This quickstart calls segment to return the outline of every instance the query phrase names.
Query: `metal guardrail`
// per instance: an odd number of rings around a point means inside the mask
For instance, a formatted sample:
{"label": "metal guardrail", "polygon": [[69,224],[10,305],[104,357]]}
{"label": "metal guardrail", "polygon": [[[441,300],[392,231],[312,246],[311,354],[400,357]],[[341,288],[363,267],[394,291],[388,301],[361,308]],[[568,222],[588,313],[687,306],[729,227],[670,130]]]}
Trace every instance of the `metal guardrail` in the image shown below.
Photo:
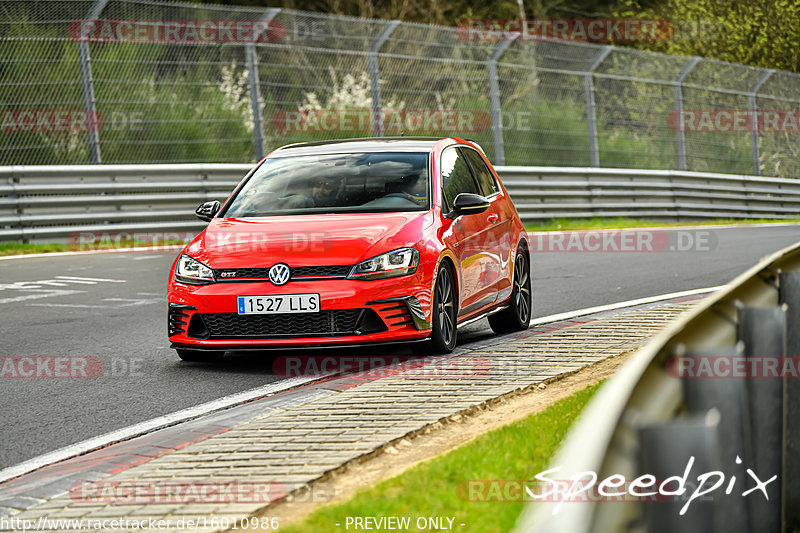
{"label": "metal guardrail", "polygon": [[800,216],[800,180],[679,171],[548,167],[497,167],[498,173],[511,194],[523,220],[528,221],[556,218],[616,217],[621,216],[687,220],[707,218],[786,218]]}
{"label": "metal guardrail", "polygon": [[[630,483],[639,476],[650,473],[660,483],[672,476],[684,477],[689,457],[696,458],[688,478],[692,485],[682,497],[651,502],[630,497],[618,502],[611,498],[566,502],[556,512],[557,498],[528,507],[517,526],[518,532],[568,531],[572,533],[633,531],[650,532],[762,532],[797,531],[800,525],[800,386],[797,366],[800,356],[800,243],[771,255],[677,320],[633,356],[589,404],[552,463],[564,469],[547,475],[548,479],[566,480],[581,472],[597,472],[598,482],[617,473]],[[715,475],[704,484],[696,476],[713,470],[724,474],[724,482],[702,499],[696,498],[683,516],[680,511],[693,491],[709,488],[718,480]],[[745,491],[756,486],[755,474],[764,483],[774,475],[778,478],[765,486],[769,500],[758,489],[744,498]],[[762,370],[738,372],[721,363],[739,361],[743,367]],[[768,370],[774,362],[778,371]],[[667,488],[677,490],[675,482]]]}
{"label": "metal guardrail", "polygon": [[[0,240],[25,240],[29,241],[62,239],[76,232],[119,231],[200,231],[204,224],[193,217],[196,205],[208,200],[223,200],[252,166],[248,164],[186,164],[168,165],[0,166]],[[694,220],[706,218],[788,218],[800,215],[800,180],[690,172],[617,169],[501,166],[496,169],[509,190],[523,221],[530,222],[559,218],[615,217],[622,216],[677,220]]]}
{"label": "metal guardrail", "polygon": [[52,241],[83,232],[124,232],[199,231],[206,225],[194,217],[194,209],[204,201],[226,198],[252,165],[248,164],[186,164],[182,165],[102,165],[62,166],[14,166],[0,167],[0,240]]}

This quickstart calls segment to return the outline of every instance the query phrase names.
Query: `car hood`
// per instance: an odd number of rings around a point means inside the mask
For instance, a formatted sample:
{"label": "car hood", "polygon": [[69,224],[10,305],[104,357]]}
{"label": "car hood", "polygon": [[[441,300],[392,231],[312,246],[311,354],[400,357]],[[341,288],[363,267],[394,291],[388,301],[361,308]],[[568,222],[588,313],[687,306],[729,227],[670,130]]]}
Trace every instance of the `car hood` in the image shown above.
{"label": "car hood", "polygon": [[301,215],[231,219],[212,219],[207,228],[187,246],[186,252],[215,269],[271,266],[277,262],[285,262],[291,266],[336,265],[351,265],[388,251],[413,245],[422,239],[424,230],[433,223],[432,212],[420,212],[337,214]]}

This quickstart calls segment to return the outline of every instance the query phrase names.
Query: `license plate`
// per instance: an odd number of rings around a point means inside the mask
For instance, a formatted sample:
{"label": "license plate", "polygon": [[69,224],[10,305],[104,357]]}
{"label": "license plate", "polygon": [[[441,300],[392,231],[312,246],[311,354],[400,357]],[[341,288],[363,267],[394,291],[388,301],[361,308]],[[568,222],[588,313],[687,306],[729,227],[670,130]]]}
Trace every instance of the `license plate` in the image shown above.
{"label": "license plate", "polygon": [[293,294],[291,295],[271,295],[249,296],[239,296],[237,300],[238,315],[249,314],[303,313],[315,313],[320,311],[320,299],[319,294]]}

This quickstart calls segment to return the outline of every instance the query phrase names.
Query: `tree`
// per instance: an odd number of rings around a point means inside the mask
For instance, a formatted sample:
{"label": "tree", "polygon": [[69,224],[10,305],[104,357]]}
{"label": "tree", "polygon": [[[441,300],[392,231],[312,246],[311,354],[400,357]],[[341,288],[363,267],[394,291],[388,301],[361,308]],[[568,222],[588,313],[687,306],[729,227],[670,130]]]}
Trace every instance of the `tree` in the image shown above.
{"label": "tree", "polygon": [[748,65],[796,72],[800,71],[800,3],[796,0],[669,0],[662,4],[640,0],[626,0],[624,8],[617,11],[617,17],[647,17],[668,19],[674,27],[674,34],[662,42],[637,44],[638,47],[670,53],[691,56],[699,56]]}

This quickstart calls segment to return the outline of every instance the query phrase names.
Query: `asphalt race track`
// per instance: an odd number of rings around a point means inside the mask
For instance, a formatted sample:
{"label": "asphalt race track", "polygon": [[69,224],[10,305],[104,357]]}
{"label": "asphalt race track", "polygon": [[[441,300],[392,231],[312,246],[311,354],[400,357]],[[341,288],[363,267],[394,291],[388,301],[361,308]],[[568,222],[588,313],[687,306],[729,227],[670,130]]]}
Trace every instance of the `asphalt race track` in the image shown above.
{"label": "asphalt race track", "polygon": [[[55,449],[171,412],[280,380],[273,372],[271,354],[233,354],[222,365],[183,364],[167,346],[165,297],[166,277],[175,252],[134,252],[0,260],[0,289],[2,345],[0,356],[45,356],[78,355],[96,357],[103,362],[103,375],[84,379],[32,379],[4,377],[0,381],[0,416],[7,430],[0,452],[0,469]],[[568,252],[546,242],[539,247],[556,250],[534,253],[534,317],[678,291],[720,285],[732,279],[765,255],[800,240],[800,225],[687,230],[680,241],[673,240],[682,251],[630,252],[581,252],[573,245]],[[485,320],[461,330],[462,343],[491,334]]]}

